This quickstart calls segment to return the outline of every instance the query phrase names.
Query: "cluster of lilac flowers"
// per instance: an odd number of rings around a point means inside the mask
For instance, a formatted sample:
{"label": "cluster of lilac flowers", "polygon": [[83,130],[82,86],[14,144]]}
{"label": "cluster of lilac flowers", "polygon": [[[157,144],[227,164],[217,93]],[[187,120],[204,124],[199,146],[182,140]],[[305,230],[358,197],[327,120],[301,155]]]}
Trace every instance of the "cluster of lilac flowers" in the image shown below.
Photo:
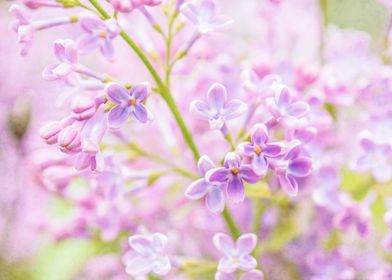
{"label": "cluster of lilac flowers", "polygon": [[[358,31],[340,29],[328,24],[326,1],[301,0],[295,1],[264,0],[218,5],[212,0],[112,0],[108,1],[48,0],[24,0],[21,4],[12,4],[9,10],[14,19],[10,26],[21,46],[21,56],[36,56],[39,33],[60,27],[71,31],[53,42],[54,63],[43,65],[42,76],[58,95],[48,106],[59,107],[38,133],[47,145],[31,153],[29,161],[33,180],[51,200],[68,204],[67,218],[47,217],[38,227],[58,243],[66,240],[83,239],[108,250],[89,257],[83,270],[78,272],[76,279],[185,279],[247,280],[278,279],[350,279],[383,280],[392,279],[392,268],[388,262],[392,248],[392,210],[390,185],[392,178],[392,143],[389,128],[392,123],[392,69],[388,62],[389,42],[381,57],[369,47],[369,37]],[[256,42],[244,40],[234,31],[241,18],[231,18],[221,14],[221,8],[234,15],[239,7],[244,8],[245,20],[255,31]],[[364,257],[368,252],[372,262]]]}

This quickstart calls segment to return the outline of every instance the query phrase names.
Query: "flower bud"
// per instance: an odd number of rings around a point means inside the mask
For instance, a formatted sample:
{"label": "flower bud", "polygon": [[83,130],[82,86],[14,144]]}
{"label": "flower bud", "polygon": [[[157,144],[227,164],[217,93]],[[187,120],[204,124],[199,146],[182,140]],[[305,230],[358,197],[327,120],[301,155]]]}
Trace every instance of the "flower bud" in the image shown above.
{"label": "flower bud", "polygon": [[89,119],[95,114],[96,110],[96,105],[94,100],[90,98],[83,96],[78,96],[73,100],[72,107],[71,105],[73,113],[72,116],[76,119],[80,121],[86,120]]}
{"label": "flower bud", "polygon": [[67,126],[59,133],[58,138],[58,143],[60,147],[61,150],[66,153],[72,153],[79,152],[80,150],[81,143],[80,134],[78,130],[75,127],[71,126]]}
{"label": "flower bud", "polygon": [[52,144],[57,143],[58,138],[58,134],[60,133],[63,128],[63,127],[60,123],[56,121],[57,122],[51,122],[42,127],[40,131],[40,136],[45,140],[47,144]]}

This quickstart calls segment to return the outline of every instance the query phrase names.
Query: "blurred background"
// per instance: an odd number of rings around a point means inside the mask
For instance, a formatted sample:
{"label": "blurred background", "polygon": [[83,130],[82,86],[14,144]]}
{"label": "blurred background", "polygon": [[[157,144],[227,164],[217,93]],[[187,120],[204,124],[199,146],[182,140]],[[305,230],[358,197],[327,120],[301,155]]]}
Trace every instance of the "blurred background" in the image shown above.
{"label": "blurred background", "polygon": [[[50,48],[42,50],[41,45],[48,45],[59,36],[51,32],[38,35],[41,43],[34,46],[29,57],[21,57],[18,53],[19,46],[14,33],[9,30],[9,23],[12,19],[7,10],[13,2],[1,0],[0,5],[0,63],[1,67],[0,76],[0,280],[62,280],[73,279],[85,264],[89,256],[100,253],[110,252],[106,245],[89,240],[66,240],[54,244],[45,234],[47,225],[42,222],[43,217],[51,216],[54,221],[70,206],[50,197],[38,187],[34,169],[30,163],[35,151],[45,146],[40,139],[37,132],[43,123],[59,113],[54,105],[56,98],[56,86],[43,81],[41,77],[41,70],[53,60]],[[376,0],[326,0],[328,4],[326,16],[328,22],[343,28],[351,28],[367,32],[372,36],[372,47],[377,53],[384,49],[386,28],[390,16],[388,10]],[[222,10],[227,10],[226,14],[238,21],[242,20],[229,8],[236,0],[221,1]],[[104,67],[114,68],[113,64]],[[65,32],[61,37],[67,37]]]}

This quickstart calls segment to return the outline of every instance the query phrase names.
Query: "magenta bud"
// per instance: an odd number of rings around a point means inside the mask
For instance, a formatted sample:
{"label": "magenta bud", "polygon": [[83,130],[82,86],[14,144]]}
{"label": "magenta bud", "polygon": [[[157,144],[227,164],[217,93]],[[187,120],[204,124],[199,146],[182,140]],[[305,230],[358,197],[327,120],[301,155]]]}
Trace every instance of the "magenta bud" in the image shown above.
{"label": "magenta bud", "polygon": [[50,122],[41,128],[40,132],[40,136],[45,140],[47,144],[52,144],[56,143],[58,139],[58,135],[61,131],[63,128],[63,126],[58,122]]}
{"label": "magenta bud", "polygon": [[78,130],[75,127],[71,126],[67,126],[59,133],[58,138],[58,143],[60,147],[61,150],[66,153],[72,153],[79,152],[80,150],[81,143],[80,134]]}
{"label": "magenta bud", "polygon": [[84,96],[78,96],[73,100],[72,107],[73,114],[71,115],[77,120],[81,121],[89,119],[95,114],[96,110],[96,105],[95,100],[92,99]]}

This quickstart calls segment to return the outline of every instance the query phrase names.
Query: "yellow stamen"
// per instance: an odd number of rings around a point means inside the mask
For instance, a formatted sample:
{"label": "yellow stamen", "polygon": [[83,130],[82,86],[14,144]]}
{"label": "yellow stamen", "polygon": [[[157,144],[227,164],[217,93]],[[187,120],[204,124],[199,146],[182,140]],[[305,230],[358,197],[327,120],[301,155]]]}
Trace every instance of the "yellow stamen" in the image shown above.
{"label": "yellow stamen", "polygon": [[235,167],[234,166],[231,170],[231,172],[235,175],[237,175],[239,172],[239,170]]}
{"label": "yellow stamen", "polygon": [[78,20],[78,16],[74,15],[72,16],[70,16],[70,21],[71,23],[75,23],[78,22],[79,18]]}
{"label": "yellow stamen", "polygon": [[131,98],[129,102],[131,105],[135,105],[136,103],[136,102],[135,98]]}
{"label": "yellow stamen", "polygon": [[257,146],[254,147],[254,151],[257,155],[261,155],[260,154],[262,151],[261,147]]}
{"label": "yellow stamen", "polygon": [[107,36],[107,32],[102,30],[103,31],[101,31],[98,33],[99,37],[104,38]]}

